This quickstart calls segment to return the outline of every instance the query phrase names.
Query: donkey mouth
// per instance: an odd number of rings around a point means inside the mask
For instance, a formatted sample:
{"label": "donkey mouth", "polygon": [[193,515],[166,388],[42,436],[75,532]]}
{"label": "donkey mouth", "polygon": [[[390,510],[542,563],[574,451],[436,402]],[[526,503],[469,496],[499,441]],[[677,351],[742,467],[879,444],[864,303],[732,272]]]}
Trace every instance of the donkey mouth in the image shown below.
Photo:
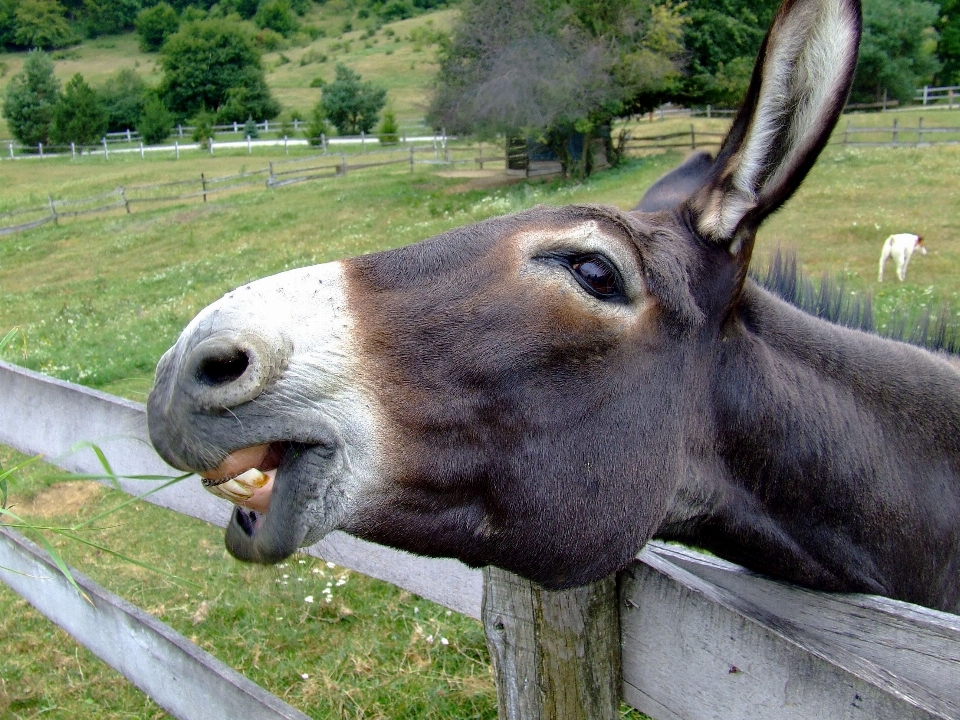
{"label": "donkey mouth", "polygon": [[269,508],[275,478],[287,450],[283,443],[276,442],[242,448],[229,454],[217,468],[201,473],[201,482],[205,489],[217,496],[227,500],[240,507],[264,514]]}

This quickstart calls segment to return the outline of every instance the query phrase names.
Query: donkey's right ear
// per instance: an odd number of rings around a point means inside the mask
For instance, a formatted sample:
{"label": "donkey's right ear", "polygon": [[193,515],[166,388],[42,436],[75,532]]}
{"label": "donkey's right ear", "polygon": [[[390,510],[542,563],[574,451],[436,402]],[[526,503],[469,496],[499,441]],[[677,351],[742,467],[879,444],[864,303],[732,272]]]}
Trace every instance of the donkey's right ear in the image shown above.
{"label": "donkey's right ear", "polygon": [[688,202],[696,229],[707,242],[730,246],[731,252],[748,254],[757,226],[796,190],[826,144],[847,99],[856,64],[861,28],[860,0],[784,0],[762,45],[745,101],[712,166],[709,180]]}

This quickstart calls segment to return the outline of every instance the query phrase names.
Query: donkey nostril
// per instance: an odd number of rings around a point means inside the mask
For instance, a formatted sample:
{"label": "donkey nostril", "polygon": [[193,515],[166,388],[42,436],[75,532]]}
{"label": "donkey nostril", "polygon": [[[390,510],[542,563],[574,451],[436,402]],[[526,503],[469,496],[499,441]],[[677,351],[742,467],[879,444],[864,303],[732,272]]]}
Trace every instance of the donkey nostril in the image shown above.
{"label": "donkey nostril", "polygon": [[199,382],[210,386],[218,386],[234,382],[242,376],[247,369],[250,363],[248,355],[240,349],[233,350],[205,358],[197,365],[196,377]]}

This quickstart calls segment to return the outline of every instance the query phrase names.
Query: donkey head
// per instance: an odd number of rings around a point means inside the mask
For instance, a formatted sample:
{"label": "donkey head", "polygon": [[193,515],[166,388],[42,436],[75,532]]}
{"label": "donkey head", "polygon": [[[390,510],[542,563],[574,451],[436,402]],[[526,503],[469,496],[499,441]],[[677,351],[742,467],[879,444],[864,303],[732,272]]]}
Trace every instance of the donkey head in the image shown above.
{"label": "donkey head", "polygon": [[680,480],[703,470],[713,421],[707,409],[711,368],[743,286],[757,228],[798,186],[825,144],[847,97],[861,25],[858,0],[786,0],[763,44],[744,107],[715,159],[699,155],[654,186],[634,212],[591,206],[540,208],[462,228],[405,248],[284,273],[240,287],[200,313],[161,361],[148,409],[151,439],[169,464],[202,474],[240,503],[226,532],[228,550],[241,559],[272,563],[335,529],[418,553],[458,557],[471,565],[496,564],[554,588],[580,584],[605,576],[628,562],[677,507]]}

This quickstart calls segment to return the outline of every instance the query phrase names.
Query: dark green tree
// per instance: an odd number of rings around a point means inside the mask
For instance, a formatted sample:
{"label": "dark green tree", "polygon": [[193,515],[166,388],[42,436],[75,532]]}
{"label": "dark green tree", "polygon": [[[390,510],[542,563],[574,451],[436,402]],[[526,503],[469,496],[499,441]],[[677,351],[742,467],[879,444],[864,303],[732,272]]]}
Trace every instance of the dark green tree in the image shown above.
{"label": "dark green tree", "polygon": [[155,52],[160,49],[167,37],[175,33],[179,29],[180,19],[175,9],[166,2],[161,2],[154,6],[142,9],[138,14],[135,23],[136,32],[138,36],[140,50],[144,52]]}
{"label": "dark green tree", "polygon": [[174,126],[173,117],[161,100],[156,95],[151,93],[145,103],[136,128],[145,144],[159,144],[168,138]]}
{"label": "dark green tree", "polygon": [[907,103],[914,98],[917,88],[929,83],[938,69],[938,63],[934,54],[936,34],[933,27],[939,18],[938,7],[932,3],[921,0],[863,0],[864,26],[857,69],[851,96],[853,102],[878,102],[885,96]]}
{"label": "dark green tree", "polygon": [[142,78],[131,68],[123,68],[107,79],[97,90],[101,102],[107,115],[109,131],[121,131],[137,127],[144,109],[147,88]]}
{"label": "dark green tree", "polygon": [[359,74],[342,64],[338,64],[335,69],[335,80],[325,86],[322,91],[322,103],[326,116],[342,135],[355,135],[361,132],[369,133],[376,124],[379,112],[386,105],[386,90],[367,81],[363,83]]}
{"label": "dark green tree", "polygon": [[937,47],[937,57],[942,65],[935,78],[935,83],[940,86],[947,86],[960,84],[960,0],[943,0],[941,7],[941,16],[937,26],[940,36]]}
{"label": "dark green tree", "polygon": [[383,114],[381,123],[378,129],[378,139],[381,144],[396,144],[399,140],[399,124],[397,121],[395,113],[390,110],[386,110]]}
{"label": "dark green tree", "polygon": [[226,19],[208,19],[183,23],[178,31],[167,39],[161,50],[160,57],[164,73],[160,86],[161,95],[170,110],[180,119],[193,115],[205,108],[218,109],[231,99],[242,98],[231,104],[231,115],[235,107],[243,110],[232,118],[242,122],[250,114],[257,120],[270,119],[279,114],[280,106],[269,94],[259,56],[250,33],[241,23]]}
{"label": "dark green tree", "polygon": [[142,7],[139,0],[84,0],[85,25],[87,33],[90,37],[118,34],[133,28],[138,14]]}
{"label": "dark green tree", "polygon": [[63,92],[54,108],[50,137],[55,144],[66,144],[72,142],[82,145],[91,144],[100,140],[107,129],[107,115],[96,93],[86,82],[81,74],[77,73],[67,83]]}
{"label": "dark green tree", "polygon": [[64,8],[55,0],[21,0],[14,11],[13,41],[16,46],[24,48],[33,48],[52,49],[64,47],[76,43],[79,39],[65,17]]}
{"label": "dark green tree", "polygon": [[256,25],[262,29],[270,29],[286,37],[292,35],[299,27],[299,22],[295,15],[289,0],[261,0],[257,11],[253,19]]}
{"label": "dark green tree", "polygon": [[765,34],[781,0],[688,0],[683,12],[686,21],[683,39],[687,61],[686,71],[674,98],[688,104],[716,104],[734,107],[741,102],[746,91],[753,65]]}
{"label": "dark green tree", "polygon": [[256,139],[259,137],[259,131],[257,123],[253,119],[253,118],[249,116],[243,127],[243,134],[245,138]]}
{"label": "dark green tree", "polygon": [[244,79],[241,84],[228,90],[225,101],[218,109],[216,115],[217,122],[223,124],[235,122],[241,122],[250,117],[258,118],[259,120],[275,118],[280,112],[281,106],[271,95],[262,72],[255,72],[251,69],[250,76]]}
{"label": "dark green tree", "polygon": [[27,55],[22,72],[12,77],[7,87],[3,110],[3,114],[10,130],[18,141],[26,145],[35,145],[40,142],[48,144],[54,109],[59,99],[60,91],[59,83],[55,77],[53,62],[47,54],[40,50],[34,50]]}

